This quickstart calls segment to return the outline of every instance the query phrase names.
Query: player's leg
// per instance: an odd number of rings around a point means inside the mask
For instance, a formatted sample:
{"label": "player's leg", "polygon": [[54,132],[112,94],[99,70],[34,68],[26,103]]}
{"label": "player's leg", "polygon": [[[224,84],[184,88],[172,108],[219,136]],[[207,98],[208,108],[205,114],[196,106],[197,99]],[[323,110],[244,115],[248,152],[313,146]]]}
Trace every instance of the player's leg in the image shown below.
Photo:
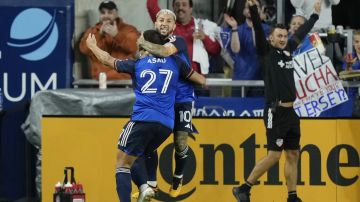
{"label": "player's leg", "polygon": [[187,162],[189,146],[188,147],[187,141],[188,135],[193,132],[192,117],[192,102],[187,102],[185,103],[179,103],[175,105],[175,117],[174,140],[174,144],[175,152],[174,156],[175,162],[175,169],[173,177],[173,181],[168,194],[172,197],[177,197],[180,193],[182,185],[183,173]]}
{"label": "player's leg", "polygon": [[128,155],[122,151],[120,150],[119,149],[117,156],[116,180],[116,188],[120,202],[131,202],[130,196],[131,192],[131,172],[130,170],[133,164],[137,157]]}
{"label": "player's leg", "polygon": [[188,153],[189,147],[187,143],[188,133],[189,132],[177,131],[174,134],[174,142],[175,152],[174,156],[175,162],[175,170],[174,172],[172,185],[170,189],[170,196],[175,197],[177,197],[180,193],[182,183],[184,168],[185,168],[188,156]]}
{"label": "player's leg", "polygon": [[266,128],[266,132],[268,149],[268,153],[266,157],[257,162],[255,166],[247,179],[245,183],[238,187],[234,187],[232,191],[234,195],[238,202],[250,202],[250,191],[252,187],[262,175],[272,167],[276,163],[280,160],[283,148],[283,138],[284,134],[282,126],[275,122],[272,111],[269,109],[265,109],[264,112],[269,112],[264,114],[264,119]]}
{"label": "player's leg", "polygon": [[286,133],[286,138],[284,143],[285,155],[286,157],[284,173],[285,175],[288,192],[288,202],[298,202],[302,200],[297,196],[297,182],[298,168],[298,164],[300,152],[299,153],[300,147],[300,122],[298,117],[293,110],[294,109],[289,109],[289,130],[287,134]]}
{"label": "player's leg", "polygon": [[288,191],[288,202],[297,202],[298,197],[297,196],[297,192],[296,188],[297,182],[298,166],[299,154],[299,150],[285,150],[285,154],[286,158],[284,171],[285,173],[286,182]]}
{"label": "player's leg", "polygon": [[[158,147],[169,137],[171,133],[171,129],[166,127],[163,125],[159,123],[152,123],[153,126],[151,130],[153,131],[154,135],[149,142],[146,147],[145,152],[144,151],[145,156],[149,156],[150,154],[154,154]],[[147,188],[145,189],[147,190],[140,190],[140,191],[137,202],[140,202],[149,201],[149,199],[154,197],[155,196],[155,192],[153,188],[146,183]],[[157,161],[157,158],[151,159]],[[156,168],[155,171],[156,173]]]}
{"label": "player's leg", "polygon": [[[130,202],[131,186],[131,169],[135,161],[138,157],[143,155],[148,144],[154,135],[152,126],[150,123],[140,122],[133,122],[129,121],[124,127],[121,134],[118,142],[119,154],[117,160],[117,167],[116,178],[117,190],[119,197],[121,201]],[[135,168],[139,168],[138,172],[142,172],[146,173],[140,166]],[[147,186],[142,189],[146,190]],[[139,174],[135,174],[136,176],[140,176]],[[138,170],[136,169],[133,171],[135,172]]]}
{"label": "player's leg", "polygon": [[[148,187],[152,188],[156,196],[157,190],[158,192],[157,181],[157,174],[158,160],[158,156],[157,151],[152,151],[154,152],[149,152],[146,156],[142,157],[144,159],[146,174],[147,174],[146,179],[142,178],[144,177],[142,173],[139,168],[136,167],[136,161],[133,167],[132,172],[133,178],[134,183],[138,186],[139,190],[142,190],[141,187],[150,186]],[[132,193],[132,198],[138,199],[140,192],[139,194],[140,191],[133,194]],[[137,170],[133,172],[134,166]],[[134,178],[137,178],[136,183],[134,179]],[[139,176],[134,176],[136,175],[141,175]]]}
{"label": "player's leg", "polygon": [[148,180],[144,157],[139,157],[134,163],[131,169],[131,174],[132,180],[139,190],[143,190],[147,188],[147,178]]}
{"label": "player's leg", "polygon": [[156,191],[157,187],[157,177],[158,159],[158,155],[157,150],[154,151],[149,153],[145,158],[146,167],[147,171],[148,179],[147,184],[151,187]]}

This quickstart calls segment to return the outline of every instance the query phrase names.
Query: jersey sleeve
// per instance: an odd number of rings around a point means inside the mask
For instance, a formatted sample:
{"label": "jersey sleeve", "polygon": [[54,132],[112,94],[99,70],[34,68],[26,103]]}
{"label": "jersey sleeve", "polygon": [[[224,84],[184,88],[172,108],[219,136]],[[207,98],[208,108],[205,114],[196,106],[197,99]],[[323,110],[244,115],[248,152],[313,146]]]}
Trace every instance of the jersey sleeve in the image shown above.
{"label": "jersey sleeve", "polygon": [[117,72],[128,73],[132,75],[134,74],[135,70],[135,62],[137,61],[131,60],[122,60],[116,59],[114,62],[114,68]]}
{"label": "jersey sleeve", "polygon": [[179,57],[175,57],[177,65],[179,69],[179,74],[180,78],[187,79],[194,73],[194,70],[184,61],[180,58]]}
{"label": "jersey sleeve", "polygon": [[167,42],[173,44],[176,48],[178,53],[179,52],[187,52],[187,46],[185,41],[183,37],[173,35],[169,38],[169,42]]}

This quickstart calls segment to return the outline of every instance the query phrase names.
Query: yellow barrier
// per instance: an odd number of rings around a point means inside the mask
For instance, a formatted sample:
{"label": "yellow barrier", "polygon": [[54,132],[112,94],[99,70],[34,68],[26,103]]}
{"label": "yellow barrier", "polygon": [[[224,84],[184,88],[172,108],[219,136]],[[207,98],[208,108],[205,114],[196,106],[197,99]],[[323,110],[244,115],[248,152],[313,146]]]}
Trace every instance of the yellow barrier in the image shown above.
{"label": "yellow barrier", "polygon": [[[115,158],[117,150],[117,141],[123,125],[127,122],[128,118],[65,118],[45,117],[42,122],[42,193],[43,201],[51,202],[55,183],[63,180],[63,166],[75,166],[77,180],[84,184],[87,202],[113,202],[118,201],[115,187]],[[186,184],[183,188],[182,195],[176,200],[168,198],[166,194],[160,194],[160,201],[175,201],[200,202],[204,201],[215,202],[224,202],[235,201],[231,192],[232,187],[244,182],[244,176],[248,175],[254,164],[266,154],[265,141],[265,130],[261,119],[195,119],[194,123],[201,133],[188,141],[194,155],[189,158],[184,180]],[[360,183],[358,177],[360,173],[359,153],[360,147],[360,120],[301,120],[302,142],[301,170],[299,180],[298,193],[304,201],[319,202],[360,202]],[[283,176],[284,158],[259,180],[259,186],[255,186],[252,191],[252,202],[284,202],[287,196],[286,183]],[[159,149],[160,164],[158,172],[158,180],[161,191],[166,193],[170,187],[172,159],[172,138],[169,138]]]}

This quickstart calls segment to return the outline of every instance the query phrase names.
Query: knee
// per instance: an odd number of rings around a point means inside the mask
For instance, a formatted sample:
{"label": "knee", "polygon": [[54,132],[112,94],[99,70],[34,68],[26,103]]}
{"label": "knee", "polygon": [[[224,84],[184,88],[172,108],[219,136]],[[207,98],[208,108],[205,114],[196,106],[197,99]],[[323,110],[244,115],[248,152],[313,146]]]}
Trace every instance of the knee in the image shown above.
{"label": "knee", "polygon": [[187,134],[182,134],[180,135],[175,135],[174,144],[176,153],[177,152],[181,152],[188,148],[187,141]]}
{"label": "knee", "polygon": [[300,154],[298,150],[290,150],[286,151],[286,160],[289,161],[298,161],[299,157]]}
{"label": "knee", "polygon": [[278,162],[280,160],[281,156],[281,154],[283,153],[279,152],[270,151],[268,155],[268,158],[273,162]]}
{"label": "knee", "polygon": [[186,142],[175,142],[175,151],[177,152],[181,152],[185,150],[188,146]]}
{"label": "knee", "polygon": [[135,160],[135,159],[132,158],[123,152],[122,151],[118,151],[117,156],[117,161],[116,166],[119,167],[131,168],[132,165]]}

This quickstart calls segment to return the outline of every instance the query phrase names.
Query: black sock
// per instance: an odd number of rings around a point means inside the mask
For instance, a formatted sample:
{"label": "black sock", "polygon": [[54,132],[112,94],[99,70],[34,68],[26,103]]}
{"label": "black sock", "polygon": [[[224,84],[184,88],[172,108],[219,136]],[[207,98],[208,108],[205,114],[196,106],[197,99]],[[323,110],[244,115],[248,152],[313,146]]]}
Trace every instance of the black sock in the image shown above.
{"label": "black sock", "polygon": [[157,181],[157,175],[158,159],[158,155],[157,151],[155,151],[149,154],[145,157],[146,169],[147,171],[148,181]]}
{"label": "black sock", "polygon": [[288,197],[290,200],[294,200],[297,199],[297,192],[295,191],[289,191],[288,193]]}
{"label": "black sock", "polygon": [[147,171],[145,166],[145,162],[143,158],[144,157],[139,157],[134,163],[131,169],[131,173],[132,181],[136,184],[139,189],[141,185],[146,184],[147,184]]}
{"label": "black sock", "polygon": [[173,188],[175,191],[177,189],[182,180],[182,178],[179,178],[174,176],[173,179],[172,189]]}
{"label": "black sock", "polygon": [[131,173],[129,168],[121,167],[120,167],[116,169],[116,187],[119,199],[122,202],[131,202]]}
{"label": "black sock", "polygon": [[176,151],[174,155],[175,155],[175,170],[174,175],[178,176],[182,176],[183,175],[183,171],[185,167],[187,160],[188,155],[187,153],[189,149],[189,148],[187,145],[186,147],[183,151],[179,152]]}
{"label": "black sock", "polygon": [[252,188],[253,184],[247,181],[245,181],[245,183],[240,186],[240,189],[241,191],[250,192],[251,188]]}

